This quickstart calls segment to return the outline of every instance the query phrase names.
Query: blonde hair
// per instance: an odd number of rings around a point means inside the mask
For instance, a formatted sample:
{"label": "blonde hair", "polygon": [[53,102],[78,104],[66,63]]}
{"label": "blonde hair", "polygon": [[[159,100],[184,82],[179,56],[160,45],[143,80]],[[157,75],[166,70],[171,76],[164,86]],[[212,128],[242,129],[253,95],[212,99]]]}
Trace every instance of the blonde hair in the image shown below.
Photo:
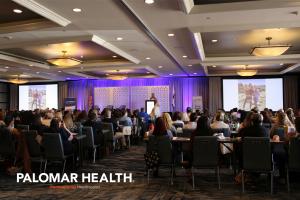
{"label": "blonde hair", "polygon": [[73,121],[72,114],[71,113],[67,113],[64,117],[63,120],[66,126],[66,128],[71,129],[74,127],[74,122]]}
{"label": "blonde hair", "polygon": [[167,129],[171,129],[173,121],[172,120],[169,114],[170,113],[163,113],[162,118],[165,124]]}
{"label": "blonde hair", "polygon": [[62,116],[62,112],[60,111],[56,111],[58,112],[55,112],[54,118],[56,118],[60,120],[61,121],[63,117]]}

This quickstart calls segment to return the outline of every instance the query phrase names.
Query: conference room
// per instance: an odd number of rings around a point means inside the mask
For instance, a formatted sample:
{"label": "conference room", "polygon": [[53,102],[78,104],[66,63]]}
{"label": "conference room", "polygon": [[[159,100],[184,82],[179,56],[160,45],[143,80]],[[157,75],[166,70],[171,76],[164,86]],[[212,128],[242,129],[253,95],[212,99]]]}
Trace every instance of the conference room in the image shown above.
{"label": "conference room", "polygon": [[0,199],[211,199],[300,199],[300,194],[300,22],[300,0],[88,0],[1,0],[0,13]]}

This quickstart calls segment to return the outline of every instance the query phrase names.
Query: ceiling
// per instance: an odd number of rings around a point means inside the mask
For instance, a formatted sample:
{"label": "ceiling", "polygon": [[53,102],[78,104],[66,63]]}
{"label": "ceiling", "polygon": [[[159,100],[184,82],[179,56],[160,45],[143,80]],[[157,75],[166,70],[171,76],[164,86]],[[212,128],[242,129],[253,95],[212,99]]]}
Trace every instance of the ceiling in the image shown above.
{"label": "ceiling", "polygon": [[[236,75],[236,71],[245,67],[258,69],[258,74],[265,75],[279,75],[287,73],[299,72],[300,48],[300,0],[261,0],[257,1],[229,0],[197,0],[193,1],[179,0],[157,0],[152,4],[147,4],[142,0],[91,0],[87,1],[82,0],[3,0],[0,10],[0,77],[1,81],[9,81],[9,76],[22,74],[29,75],[32,82],[73,80],[91,78],[109,78],[107,74],[125,75],[129,77],[168,77],[181,76],[188,77],[203,76]],[[267,44],[265,37],[272,37],[271,45],[287,44],[293,46],[281,56],[273,57],[257,57],[250,55],[251,49],[256,46]],[[48,63],[47,59],[61,56],[64,49],[68,56],[84,61],[79,65],[67,68],[62,68]],[[24,11],[19,14],[12,12],[16,8]],[[73,8],[80,8],[82,12],[74,12]]]}

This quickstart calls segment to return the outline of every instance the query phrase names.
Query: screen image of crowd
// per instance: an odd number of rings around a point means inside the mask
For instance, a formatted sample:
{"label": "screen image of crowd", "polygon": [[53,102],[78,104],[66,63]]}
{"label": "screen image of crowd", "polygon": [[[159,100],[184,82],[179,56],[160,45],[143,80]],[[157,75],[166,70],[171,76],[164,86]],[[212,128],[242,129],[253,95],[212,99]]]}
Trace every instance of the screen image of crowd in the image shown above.
{"label": "screen image of crowd", "polygon": [[256,79],[255,81],[241,80],[239,80],[238,87],[238,95],[239,107],[240,109],[249,110],[254,107],[256,107],[260,110],[263,110],[266,106],[266,89],[265,80],[261,79],[263,80]]}
{"label": "screen image of crowd", "polygon": [[30,110],[39,109],[45,109],[46,107],[46,86],[40,85],[42,86],[30,86],[28,96],[29,94],[29,106]]}

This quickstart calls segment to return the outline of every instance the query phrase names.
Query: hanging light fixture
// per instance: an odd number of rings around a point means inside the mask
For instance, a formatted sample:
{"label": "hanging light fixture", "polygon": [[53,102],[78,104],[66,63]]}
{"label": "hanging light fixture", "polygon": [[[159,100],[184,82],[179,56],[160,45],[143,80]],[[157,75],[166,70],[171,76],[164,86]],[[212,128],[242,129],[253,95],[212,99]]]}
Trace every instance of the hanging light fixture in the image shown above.
{"label": "hanging light fixture", "polygon": [[25,79],[21,79],[20,76],[21,75],[16,75],[18,76],[14,79],[11,79],[8,81],[14,84],[24,84],[28,82],[29,81]]}
{"label": "hanging light fixture", "polygon": [[70,67],[78,65],[82,63],[83,62],[79,60],[71,57],[66,56],[67,51],[62,51],[63,54],[62,57],[54,58],[46,60],[51,64],[56,65],[60,67]]}
{"label": "hanging light fixture", "polygon": [[111,75],[107,76],[107,79],[116,80],[124,80],[128,78],[127,76],[123,75]]}
{"label": "hanging light fixture", "polygon": [[268,45],[254,47],[251,52],[251,55],[258,56],[277,56],[281,55],[287,51],[291,46],[292,45],[271,45],[270,42],[272,39],[272,37],[267,37],[266,40],[268,41]]}
{"label": "hanging light fixture", "polygon": [[247,66],[245,66],[243,70],[238,70],[237,73],[238,75],[243,76],[253,76],[257,74],[257,70],[253,70],[247,69]]}

